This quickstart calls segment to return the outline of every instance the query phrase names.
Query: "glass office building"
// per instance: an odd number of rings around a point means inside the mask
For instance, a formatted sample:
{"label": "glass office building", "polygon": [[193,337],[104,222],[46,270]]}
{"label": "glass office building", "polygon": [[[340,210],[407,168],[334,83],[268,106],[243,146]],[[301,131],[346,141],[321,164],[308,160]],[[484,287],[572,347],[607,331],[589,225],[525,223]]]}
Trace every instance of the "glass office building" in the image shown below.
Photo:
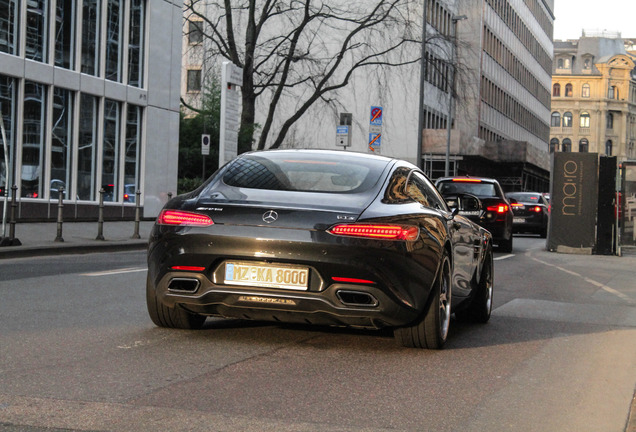
{"label": "glass office building", "polygon": [[180,77],[182,1],[118,0],[0,0],[0,106],[4,129],[3,142],[0,146],[0,206],[4,200],[4,191],[16,184],[20,219],[49,219],[57,213],[57,200],[61,193],[65,204],[65,218],[91,218],[96,212],[100,197],[104,199],[106,212],[111,218],[133,216],[136,202],[136,192],[140,190],[145,217],[156,216],[168,193],[176,190]]}

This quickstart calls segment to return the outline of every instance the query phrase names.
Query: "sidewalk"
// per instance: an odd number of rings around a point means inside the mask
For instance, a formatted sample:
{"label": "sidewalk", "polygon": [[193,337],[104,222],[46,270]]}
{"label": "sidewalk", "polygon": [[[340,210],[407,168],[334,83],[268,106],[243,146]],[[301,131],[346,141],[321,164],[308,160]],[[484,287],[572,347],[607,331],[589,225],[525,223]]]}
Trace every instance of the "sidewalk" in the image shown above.
{"label": "sidewalk", "polygon": [[[97,222],[65,222],[62,226],[62,241],[55,241],[57,234],[57,222],[32,223],[28,222],[15,224],[15,237],[21,242],[21,246],[0,246],[0,259],[5,259],[46,255],[75,254],[98,252],[107,252],[123,250],[142,250],[147,247],[148,238],[155,220],[141,221],[139,227],[139,239],[132,239],[135,229],[135,221],[107,221],[103,223],[103,234],[104,240],[96,240],[99,229]],[[10,229],[7,225],[7,235]]]}

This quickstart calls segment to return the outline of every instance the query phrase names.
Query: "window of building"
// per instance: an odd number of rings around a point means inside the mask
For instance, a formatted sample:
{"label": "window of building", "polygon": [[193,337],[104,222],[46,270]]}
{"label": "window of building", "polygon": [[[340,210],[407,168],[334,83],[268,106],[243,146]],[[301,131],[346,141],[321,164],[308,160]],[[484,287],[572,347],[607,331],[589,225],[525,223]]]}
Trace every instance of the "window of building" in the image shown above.
{"label": "window of building", "polygon": [[560,69],[570,69],[571,65],[571,60],[567,58],[559,58],[557,61],[557,68]]}
{"label": "window of building", "polygon": [[567,83],[565,87],[565,97],[572,97],[573,95],[573,87],[571,83]]}
{"label": "window of building", "polygon": [[588,70],[591,69],[592,65],[592,59],[590,58],[585,58],[583,64],[583,68],[584,70]]}
{"label": "window of building", "polygon": [[55,65],[63,68],[70,69],[74,66],[75,26],[75,0],[57,0],[55,12],[55,23],[56,27],[55,34]]}
{"label": "window of building", "polygon": [[97,146],[98,114],[98,106],[99,102],[98,97],[82,93],[80,97],[79,124],[79,137],[77,159],[77,197],[81,200],[95,200],[97,187],[95,183]]}
{"label": "window of building", "polygon": [[134,194],[139,188],[139,161],[141,141],[142,107],[133,105],[128,105],[127,109],[126,124],[126,138],[125,147],[124,170],[124,179],[123,202],[135,202],[136,197]]}
{"label": "window of building", "polygon": [[187,71],[187,92],[197,92],[201,91],[201,69],[192,69]]}
{"label": "window of building", "polygon": [[189,44],[193,45],[197,45],[203,43],[203,22],[199,21],[190,20],[188,23],[188,38]]}
{"label": "window of building", "polygon": [[581,96],[585,98],[589,98],[590,96],[590,85],[586,83],[587,84],[583,84],[582,89]]}
{"label": "window of building", "polygon": [[21,196],[31,198],[43,198],[44,188],[43,182],[44,174],[46,115],[46,86],[36,83],[27,80],[24,85],[23,126],[22,158],[21,177]]}
{"label": "window of building", "polygon": [[64,186],[64,199],[71,196],[72,181],[71,177],[72,173],[72,146],[73,136],[72,132],[73,116],[73,106],[74,92],[55,87],[53,93],[51,164],[50,199],[58,199],[60,190],[60,186]]}
{"label": "window of building", "polygon": [[551,116],[551,126],[554,127],[560,127],[561,125],[561,117],[559,112],[553,112]]}
{"label": "window of building", "polygon": [[607,118],[606,127],[608,129],[613,129],[613,123],[614,117],[612,113],[607,113],[606,120]]}
{"label": "window of building", "polygon": [[552,96],[555,97],[560,97],[561,89],[561,87],[559,83],[555,83],[553,86],[553,92]]}
{"label": "window of building", "polygon": [[605,145],[605,154],[608,156],[612,156],[613,144],[611,140],[608,140]]}
{"label": "window of building", "polygon": [[572,150],[572,143],[570,139],[569,138],[565,138],[562,143],[562,152],[571,152]]}
{"label": "window of building", "polygon": [[610,86],[608,90],[608,98],[611,99],[618,99],[618,91],[616,87],[617,86]]}
{"label": "window of building", "polygon": [[5,165],[4,145],[0,145],[0,186],[1,194],[3,195],[6,187],[12,187],[14,175],[8,172],[10,167],[13,167],[13,135],[15,119],[16,87],[16,83],[15,79],[0,74],[0,107],[5,130],[5,135],[7,142],[8,158],[9,168]]}
{"label": "window of building", "polygon": [[579,141],[579,152],[583,153],[587,153],[589,150],[589,141],[586,139],[584,138]]}
{"label": "window of building", "polygon": [[589,128],[590,126],[590,114],[587,112],[582,112],[580,115],[580,127],[583,128]]}
{"label": "window of building", "polygon": [[556,138],[552,138],[550,142],[550,153],[553,153],[559,150],[559,140]]}
{"label": "window of building", "polygon": [[17,56],[18,42],[19,14],[19,9],[17,0],[0,0],[0,52],[3,52]]}
{"label": "window of building", "polygon": [[45,62],[47,61],[48,29],[47,22],[49,0],[31,0],[26,2],[26,34],[25,57],[30,60]]}
{"label": "window of building", "polygon": [[132,86],[139,87],[143,87],[143,73],[144,41],[145,5],[144,0],[132,0],[130,7],[129,34],[128,49],[128,84]]}
{"label": "window of building", "polygon": [[82,15],[82,31],[81,54],[81,72],[94,76],[98,76],[99,66],[99,59],[100,33],[101,9],[102,0],[83,0]]}
{"label": "window of building", "polygon": [[109,80],[120,82],[121,80],[122,39],[123,5],[120,0],[107,0],[106,42],[105,73],[105,78]]}
{"label": "window of building", "polygon": [[120,112],[120,103],[112,100],[106,99],[104,105],[104,113],[102,161],[102,170],[101,175],[102,183],[102,187],[105,191],[104,197],[104,201],[117,201],[119,196],[119,185],[118,178],[119,172],[118,168],[119,162]]}
{"label": "window of building", "polygon": [[573,121],[572,122],[573,116],[571,112],[567,112],[563,114],[563,127],[572,127]]}

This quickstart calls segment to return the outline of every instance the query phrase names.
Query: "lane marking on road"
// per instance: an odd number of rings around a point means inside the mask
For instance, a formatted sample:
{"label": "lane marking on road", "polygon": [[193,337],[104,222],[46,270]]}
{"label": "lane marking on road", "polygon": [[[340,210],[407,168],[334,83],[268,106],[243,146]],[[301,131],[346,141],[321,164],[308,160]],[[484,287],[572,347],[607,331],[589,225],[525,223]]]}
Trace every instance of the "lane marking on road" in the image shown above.
{"label": "lane marking on road", "polygon": [[500,256],[492,259],[495,261],[503,260],[514,257],[516,255],[514,254],[507,254],[509,255]]}
{"label": "lane marking on road", "polygon": [[82,273],[79,275],[84,276],[92,277],[105,276],[130,273],[146,271],[148,269],[144,267],[142,268],[128,268],[109,270],[97,272],[86,273]]}
{"label": "lane marking on road", "polygon": [[550,267],[556,268],[556,269],[571,275],[582,279],[586,282],[591,284],[606,292],[616,296],[625,301],[629,304],[636,304],[630,297],[619,291],[601,283],[589,278],[584,276],[579,273],[561,267],[534,257],[529,253],[525,254],[535,261]]}

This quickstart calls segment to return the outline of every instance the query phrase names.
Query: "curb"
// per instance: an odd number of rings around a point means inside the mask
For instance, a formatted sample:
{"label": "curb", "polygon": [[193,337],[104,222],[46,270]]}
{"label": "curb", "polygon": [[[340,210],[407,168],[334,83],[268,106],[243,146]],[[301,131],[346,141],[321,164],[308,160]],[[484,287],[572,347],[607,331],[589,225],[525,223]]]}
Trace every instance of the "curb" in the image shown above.
{"label": "curb", "polygon": [[89,244],[61,244],[31,247],[17,246],[9,246],[0,248],[0,260],[5,259],[59,255],[82,254],[142,250],[148,249],[148,240],[139,240],[137,241],[116,242]]}

